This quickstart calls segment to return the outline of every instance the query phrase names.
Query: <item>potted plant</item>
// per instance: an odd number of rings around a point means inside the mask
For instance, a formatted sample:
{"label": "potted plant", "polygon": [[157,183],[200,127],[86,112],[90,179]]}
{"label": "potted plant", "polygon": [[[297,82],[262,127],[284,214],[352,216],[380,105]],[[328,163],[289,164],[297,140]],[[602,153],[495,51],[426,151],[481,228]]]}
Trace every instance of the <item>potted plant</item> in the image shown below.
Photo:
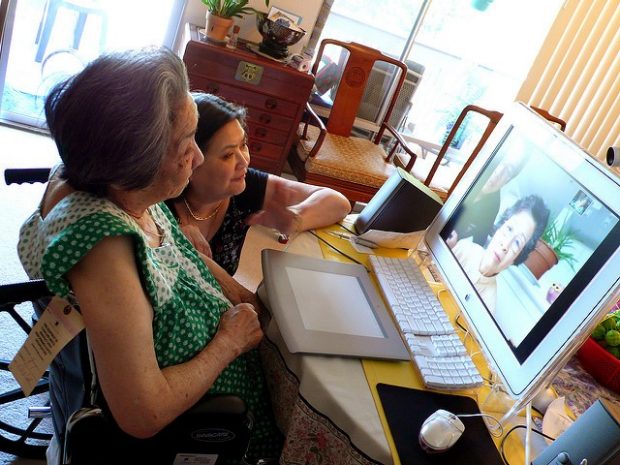
{"label": "potted plant", "polygon": [[555,219],[548,224],[533,250],[528,257],[525,264],[535,276],[537,280],[548,270],[563,259],[573,270],[576,262],[576,259],[572,250],[575,238],[574,233],[566,221],[560,227]]}
{"label": "potted plant", "polygon": [[[206,25],[206,34],[209,39],[218,42],[224,42],[227,34],[233,23],[233,17],[241,17],[245,14],[256,13],[255,9],[247,6],[249,0],[201,0],[207,6]],[[269,6],[269,0],[265,0],[265,5]]]}

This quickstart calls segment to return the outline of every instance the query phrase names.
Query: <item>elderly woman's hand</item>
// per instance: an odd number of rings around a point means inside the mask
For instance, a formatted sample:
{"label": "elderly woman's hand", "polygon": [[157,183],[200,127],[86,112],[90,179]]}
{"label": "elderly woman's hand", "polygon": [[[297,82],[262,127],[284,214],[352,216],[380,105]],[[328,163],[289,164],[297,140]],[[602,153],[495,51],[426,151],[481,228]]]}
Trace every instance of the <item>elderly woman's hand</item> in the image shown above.
{"label": "elderly woman's hand", "polygon": [[237,356],[248,351],[257,346],[263,337],[263,333],[260,326],[257,314],[251,304],[243,303],[232,307],[222,315],[216,337],[222,338],[226,338],[227,342],[236,352]]}

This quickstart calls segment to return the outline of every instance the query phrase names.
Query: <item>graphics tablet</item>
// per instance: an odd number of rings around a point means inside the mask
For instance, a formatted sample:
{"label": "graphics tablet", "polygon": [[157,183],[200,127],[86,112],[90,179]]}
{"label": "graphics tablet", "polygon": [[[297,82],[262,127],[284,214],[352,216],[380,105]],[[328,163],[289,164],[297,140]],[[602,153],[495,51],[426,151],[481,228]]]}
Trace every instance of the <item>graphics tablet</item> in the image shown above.
{"label": "graphics tablet", "polygon": [[411,360],[408,352],[389,314],[370,279],[367,271],[362,265],[343,263],[288,253],[265,248],[262,252],[263,283],[266,293],[269,307],[290,352],[329,354],[357,357],[386,359]]}

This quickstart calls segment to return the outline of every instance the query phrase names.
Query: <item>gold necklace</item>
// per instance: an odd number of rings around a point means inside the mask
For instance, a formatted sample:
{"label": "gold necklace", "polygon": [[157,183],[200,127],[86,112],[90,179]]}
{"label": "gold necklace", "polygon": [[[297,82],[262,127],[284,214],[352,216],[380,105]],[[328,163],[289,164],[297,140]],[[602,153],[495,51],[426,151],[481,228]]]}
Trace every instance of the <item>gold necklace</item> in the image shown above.
{"label": "gold necklace", "polygon": [[183,196],[183,201],[188,211],[192,218],[198,221],[205,221],[210,219],[215,216],[218,212],[223,202],[223,200],[219,203],[212,213],[205,217],[201,217],[196,215],[192,210],[186,198],[184,197]]}

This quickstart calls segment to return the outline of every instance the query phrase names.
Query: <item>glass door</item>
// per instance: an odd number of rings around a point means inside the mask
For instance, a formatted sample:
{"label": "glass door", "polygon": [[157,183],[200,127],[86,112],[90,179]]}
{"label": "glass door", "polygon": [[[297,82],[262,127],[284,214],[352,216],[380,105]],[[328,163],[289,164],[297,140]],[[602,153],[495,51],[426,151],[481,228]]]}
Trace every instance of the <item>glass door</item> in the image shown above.
{"label": "glass door", "polygon": [[[404,131],[416,140],[438,146],[443,143],[459,113],[468,104],[478,105],[487,109],[503,112],[512,103],[534,60],[550,27],[564,0],[521,0],[517,2],[501,0],[432,0],[407,56],[409,60],[414,60],[424,66],[424,74],[413,98]],[[455,139],[453,145],[456,150],[463,148],[463,153],[470,153],[472,148],[460,147],[467,140],[477,142],[478,138],[468,136],[482,131],[487,122],[482,118],[477,120],[466,121],[464,129]]]}
{"label": "glass door", "polygon": [[90,61],[105,51],[153,45],[168,45],[171,49],[184,5],[184,0],[160,0],[156,2],[144,0],[8,0],[3,43],[0,52],[0,120],[40,128],[44,127],[43,103],[49,90],[56,83],[80,70]]}

